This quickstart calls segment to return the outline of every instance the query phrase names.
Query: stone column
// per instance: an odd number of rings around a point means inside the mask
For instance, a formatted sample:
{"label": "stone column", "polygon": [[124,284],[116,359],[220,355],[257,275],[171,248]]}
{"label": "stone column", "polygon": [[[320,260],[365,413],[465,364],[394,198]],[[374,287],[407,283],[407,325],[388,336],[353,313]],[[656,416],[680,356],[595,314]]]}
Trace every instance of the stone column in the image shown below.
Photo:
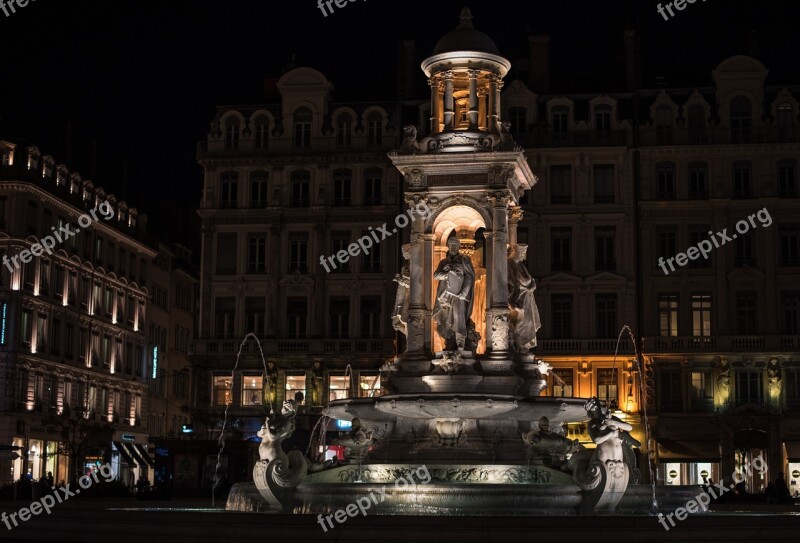
{"label": "stone column", "polygon": [[[407,329],[407,349],[403,356],[402,368],[407,371],[426,371],[430,364],[426,349],[430,343],[429,324],[426,324],[426,316],[430,314],[427,306],[430,295],[430,286],[432,274],[430,267],[431,257],[428,253],[427,243],[425,233],[425,220],[415,213],[411,225],[412,231],[410,237],[411,248],[409,266],[410,273],[409,302],[409,313]],[[416,205],[414,199],[406,196],[406,204],[410,206]]]}
{"label": "stone column", "polygon": [[469,130],[477,130],[478,126],[478,104],[477,81],[479,74],[479,70],[468,70],[469,82],[469,103],[468,101],[469,108],[468,112]]}
{"label": "stone column", "polygon": [[454,130],[454,118],[455,114],[454,107],[454,83],[453,79],[454,75],[452,71],[447,71],[443,74],[445,83],[444,96],[444,116],[445,130]]}
{"label": "stone column", "polygon": [[491,210],[494,229],[490,238],[487,234],[487,245],[490,249],[487,253],[487,274],[490,278],[490,285],[486,287],[489,298],[488,308],[490,336],[487,340],[487,349],[490,353],[490,358],[496,360],[509,360],[509,320],[507,264],[508,230],[508,206],[510,195],[504,190],[487,192],[487,203]]}
{"label": "stone column", "polygon": [[432,78],[427,81],[431,89],[431,99],[430,122],[430,133],[437,133],[439,128],[439,116],[438,112],[439,94],[438,90],[439,88],[439,83],[437,79]]}
{"label": "stone column", "polygon": [[481,88],[478,92],[479,107],[478,118],[479,119],[478,126],[479,129],[487,129],[487,93],[485,88]]}
{"label": "stone column", "polygon": [[518,241],[517,234],[518,225],[523,216],[524,212],[520,206],[511,205],[509,209],[509,244],[513,246],[517,244]]}
{"label": "stone column", "polygon": [[489,77],[488,106],[488,114],[489,130],[493,132],[497,132],[497,122],[498,118],[497,113],[498,93],[497,76],[492,73]]}

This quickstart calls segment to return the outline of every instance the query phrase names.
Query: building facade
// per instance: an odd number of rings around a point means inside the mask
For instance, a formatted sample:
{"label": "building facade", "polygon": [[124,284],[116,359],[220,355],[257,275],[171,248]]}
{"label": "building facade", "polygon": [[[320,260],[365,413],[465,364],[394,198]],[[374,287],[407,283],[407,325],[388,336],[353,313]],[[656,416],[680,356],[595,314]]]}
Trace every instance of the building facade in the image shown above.
{"label": "building facade", "polygon": [[157,253],[143,238],[147,219],[115,197],[33,147],[3,140],[0,145],[0,243],[3,265],[0,271],[0,357],[2,386],[0,424],[0,438],[4,445],[18,446],[20,458],[0,460],[0,482],[6,483],[26,477],[35,481],[52,476],[54,481],[68,481],[103,462],[111,462],[118,478],[129,485],[147,470],[147,439],[146,322],[149,293],[146,286],[149,263]]}

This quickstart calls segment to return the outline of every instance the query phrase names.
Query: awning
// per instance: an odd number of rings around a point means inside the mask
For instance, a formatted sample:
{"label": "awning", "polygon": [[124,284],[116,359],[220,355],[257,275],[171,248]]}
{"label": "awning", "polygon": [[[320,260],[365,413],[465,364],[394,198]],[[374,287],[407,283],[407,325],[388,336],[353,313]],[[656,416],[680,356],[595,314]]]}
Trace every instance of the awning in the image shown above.
{"label": "awning", "polygon": [[144,445],[136,443],[133,443],[134,447],[142,458],[150,468],[155,468],[155,464]]}
{"label": "awning", "polygon": [[133,443],[123,443],[127,450],[130,456],[134,458],[137,463],[140,467],[144,467],[148,465],[144,459],[140,455],[137,449],[135,448]]}
{"label": "awning", "polygon": [[125,462],[131,467],[137,467],[137,464],[124,446],[122,442],[113,442],[113,444],[116,449],[122,457]]}
{"label": "awning", "polygon": [[715,440],[684,440],[662,439],[658,441],[658,457],[660,462],[720,462],[720,449],[719,442]]}
{"label": "awning", "polygon": [[786,449],[787,455],[787,460],[790,462],[800,462],[800,441],[790,441],[784,443]]}

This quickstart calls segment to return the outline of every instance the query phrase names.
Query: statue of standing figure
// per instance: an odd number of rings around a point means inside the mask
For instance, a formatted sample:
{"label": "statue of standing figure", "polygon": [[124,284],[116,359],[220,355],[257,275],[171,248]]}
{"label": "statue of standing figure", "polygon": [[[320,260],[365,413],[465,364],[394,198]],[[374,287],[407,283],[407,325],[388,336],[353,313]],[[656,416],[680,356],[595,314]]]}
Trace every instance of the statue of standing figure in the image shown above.
{"label": "statue of standing figure", "polygon": [[445,341],[445,351],[473,351],[480,336],[476,332],[474,323],[471,319],[473,304],[473,289],[475,281],[475,272],[469,257],[463,255],[459,253],[460,241],[454,237],[447,240],[448,253],[440,263],[434,273],[434,278],[439,281],[437,290],[433,316],[437,332]]}
{"label": "statue of standing figure", "polygon": [[528,247],[525,243],[509,247],[508,275],[509,305],[514,311],[511,316],[513,328],[513,338],[516,349],[521,353],[527,353],[538,344],[536,335],[541,326],[541,320],[534,296],[536,284],[523,262],[525,261]]}
{"label": "statue of standing figure", "polygon": [[410,272],[411,244],[407,243],[402,245],[402,253],[404,262],[400,272],[396,274],[393,280],[398,284],[393,314],[392,315],[392,323],[394,330],[398,331],[407,337],[408,333],[407,327],[408,321],[409,298],[410,282]]}

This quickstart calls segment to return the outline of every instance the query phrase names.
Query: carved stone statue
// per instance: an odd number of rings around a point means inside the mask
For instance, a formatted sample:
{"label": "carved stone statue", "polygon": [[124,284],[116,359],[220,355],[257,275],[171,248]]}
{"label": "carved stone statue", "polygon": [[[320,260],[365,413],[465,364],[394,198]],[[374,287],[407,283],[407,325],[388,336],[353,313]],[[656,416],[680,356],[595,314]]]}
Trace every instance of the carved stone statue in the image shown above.
{"label": "carved stone statue", "polygon": [[270,361],[267,364],[267,390],[265,391],[266,395],[265,399],[268,404],[270,410],[278,407],[275,405],[277,396],[277,385],[278,369],[274,362]]}
{"label": "carved stone statue", "polygon": [[449,351],[460,350],[474,350],[472,338],[476,334],[474,322],[470,318],[473,305],[473,288],[475,280],[475,273],[470,258],[459,253],[460,243],[457,238],[451,238],[447,241],[448,253],[438,266],[434,274],[434,278],[439,281],[437,290],[433,316],[437,332],[445,341],[445,349]]}
{"label": "carved stone statue", "polygon": [[781,366],[777,359],[771,359],[767,366],[768,378],[768,385],[770,398],[773,412],[779,412],[780,408],[780,402],[779,400],[782,388]]}
{"label": "carved stone statue", "polygon": [[408,322],[409,293],[410,287],[410,260],[411,244],[404,244],[402,247],[402,254],[405,261],[399,273],[395,275],[394,280],[398,284],[393,314],[392,315],[392,324],[394,329],[407,336],[408,332],[407,328]]}
{"label": "carved stone statue", "polygon": [[411,125],[407,125],[403,127],[403,136],[401,144],[401,151],[408,153],[413,153],[419,150],[419,146],[417,142],[417,130],[415,126]]}
{"label": "carved stone statue", "polygon": [[511,318],[513,329],[512,337],[516,348],[520,353],[526,353],[537,345],[536,333],[541,327],[541,320],[534,296],[536,288],[536,282],[531,276],[524,263],[528,246],[524,244],[518,244],[509,248],[508,277],[509,301],[510,306],[513,311]]}
{"label": "carved stone statue", "polygon": [[551,431],[549,419],[544,416],[539,419],[538,429],[522,434],[523,441],[531,448],[532,456],[543,459],[545,464],[556,467],[564,465],[571,455],[583,449],[578,440],[571,440],[558,433]]}
{"label": "carved stone statue", "polygon": [[323,369],[321,361],[315,360],[312,365],[311,371],[312,375],[311,398],[310,406],[319,406],[323,405],[324,379]]}

